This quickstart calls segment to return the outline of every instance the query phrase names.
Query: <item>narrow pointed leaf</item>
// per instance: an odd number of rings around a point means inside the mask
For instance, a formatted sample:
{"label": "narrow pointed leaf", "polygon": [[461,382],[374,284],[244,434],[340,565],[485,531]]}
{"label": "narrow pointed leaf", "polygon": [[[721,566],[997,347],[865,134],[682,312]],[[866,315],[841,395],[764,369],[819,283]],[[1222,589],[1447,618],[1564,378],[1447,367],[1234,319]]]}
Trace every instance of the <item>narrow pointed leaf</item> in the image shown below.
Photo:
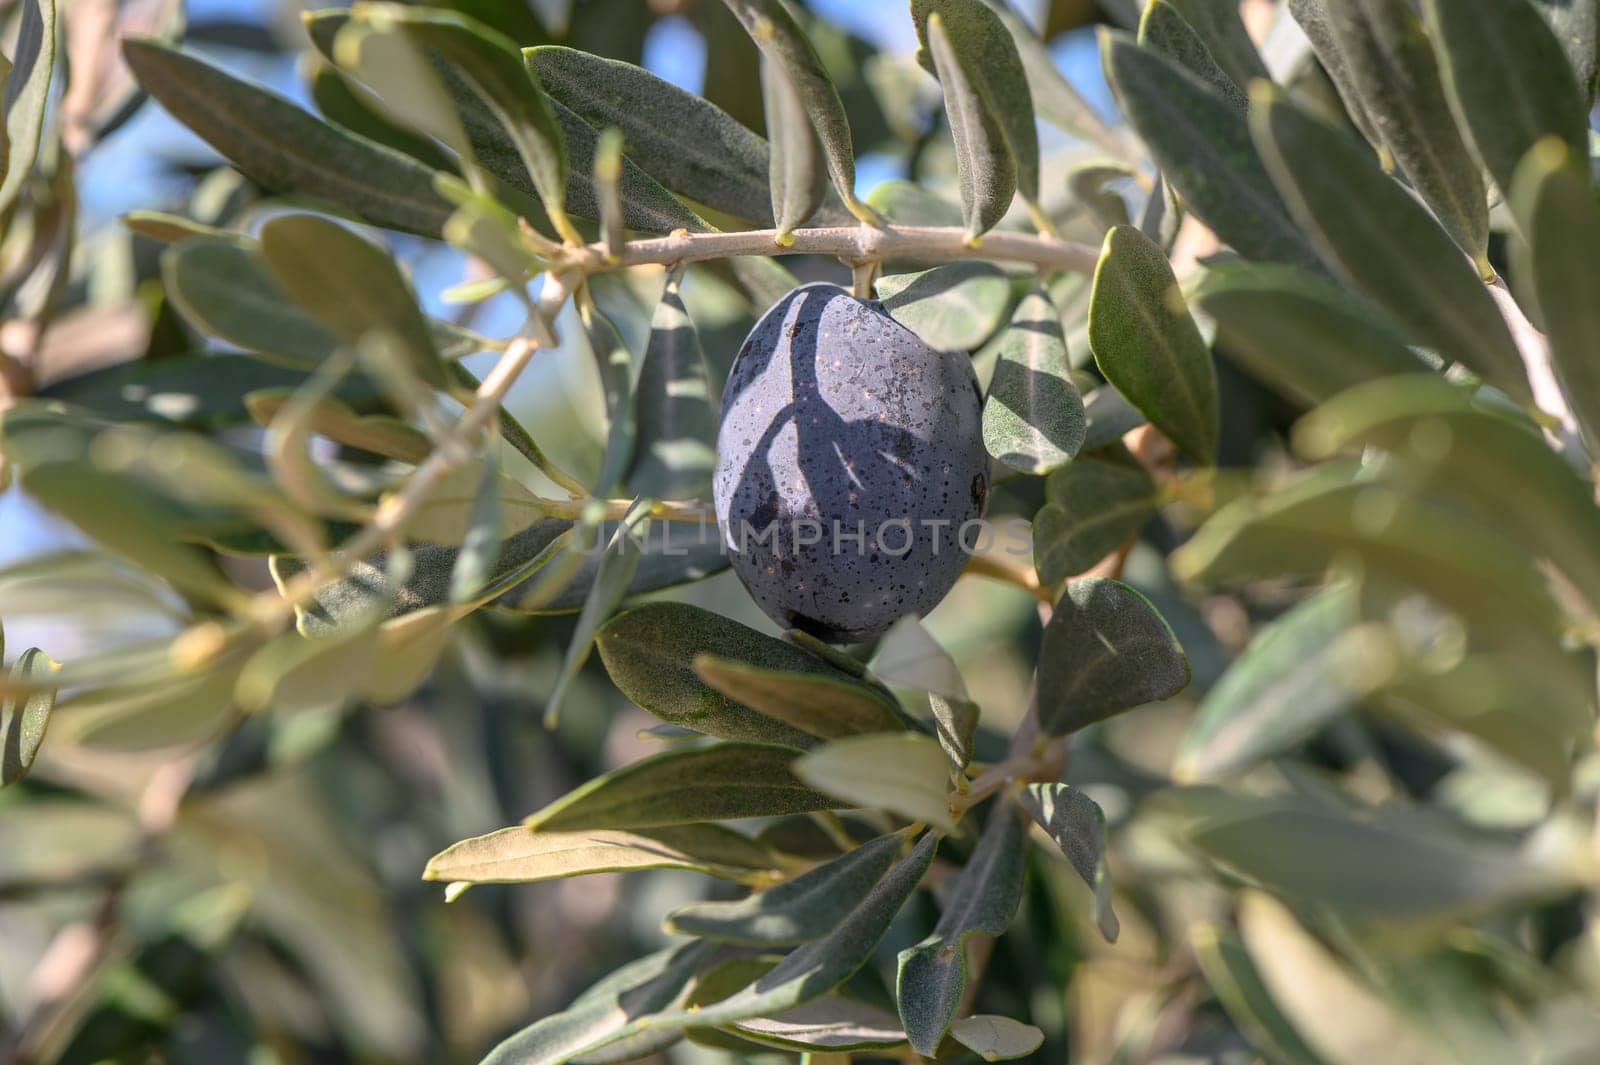
{"label": "narrow pointed leaf", "polygon": [[677,278],[670,279],[652,319],[650,338],[641,364],[635,395],[636,434],[634,457],[625,479],[629,494],[658,499],[692,499],[705,497],[709,492],[717,428],[706,363],[695,328],[683,304]]}
{"label": "narrow pointed leaf", "polygon": [[699,822],[816,811],[840,807],[840,802],[803,784],[791,771],[796,752],[787,748],[751,743],[723,743],[715,746],[666,752],[597,777],[530,816],[525,823],[534,830],[561,831],[613,828],[634,829]]}
{"label": "narrow pointed leaf", "polygon": [[1127,148],[1094,109],[1061,73],[1053,56],[1033,28],[1013,10],[1006,0],[984,0],[1011,35],[1021,60],[1034,106],[1040,117],[1067,132],[1090,141],[1117,157],[1125,157]]}
{"label": "narrow pointed leaf", "polygon": [[973,351],[983,344],[1005,320],[1012,297],[1009,279],[995,264],[966,260],[915,273],[884,275],[876,287],[885,310],[930,346],[942,351]]}
{"label": "narrow pointed leaf", "polygon": [[971,75],[962,65],[943,26],[942,18],[935,12],[926,23],[927,50],[944,93],[946,111],[955,145],[956,162],[968,242],[974,242],[1006,214],[1017,189],[1017,165],[995,116],[985,104]]}
{"label": "narrow pointed leaf", "polygon": [[1134,227],[1120,226],[1108,232],[1095,274],[1088,319],[1089,342],[1097,365],[1108,381],[1198,465],[1210,465],[1215,458],[1220,421],[1215,368],[1208,348],[1184,303],[1174,275],[1163,250]]}
{"label": "narrow pointed leaf", "polygon": [[804,103],[790,81],[784,67],[763,56],[761,62],[761,82],[765,121],[771,140],[769,159],[769,211],[777,230],[779,244],[791,239],[790,234],[816,212],[826,194],[828,174],[821,144],[807,117]]}
{"label": "narrow pointed leaf", "polygon": [[726,1029],[763,1046],[807,1052],[804,1065],[826,1065],[825,1058],[857,1051],[883,1050],[905,1044],[905,1035],[895,1014],[874,1006],[838,995],[830,995],[773,1016],[738,1022]]}
{"label": "narrow pointed leaf", "polygon": [[434,187],[438,172],[397,152],[327,125],[279,96],[240,81],[213,66],[166,45],[147,40],[127,40],[123,46],[125,57],[143,88],[250,177],[276,192],[307,196],[377,225],[436,237],[453,210]]}
{"label": "narrow pointed leaf", "polygon": [[710,953],[708,944],[691,943],[652,954],[621,967],[584,992],[566,1010],[546,1017],[506,1039],[489,1052],[480,1065],[563,1065],[638,1030],[644,1020],[675,1003]]}
{"label": "narrow pointed leaf", "polygon": [[561,46],[540,46],[524,53],[549,94],[593,127],[622,129],[627,155],[650,176],[669,189],[715,209],[766,226],[773,222],[768,186],[768,147],[762,139],[716,105],[635,65]]}
{"label": "narrow pointed leaf", "polygon": [[318,57],[307,59],[307,78],[311,100],[324,118],[354,135],[394,150],[432,169],[447,173],[456,173],[456,165],[447,152],[429,138],[413,131],[384,114],[361,87],[357,86],[333,64]]}
{"label": "narrow pointed leaf", "polygon": [[821,143],[835,190],[849,210],[863,220],[872,220],[872,210],[857,200],[854,190],[855,178],[854,150],[848,119],[838,92],[805,34],[781,0],[723,0],[728,8],[738,19],[764,56],[784,69],[790,82],[804,104],[812,125]]}
{"label": "narrow pointed leaf", "polygon": [[386,4],[364,5],[360,15],[347,20],[335,39],[332,53],[337,67],[366,89],[366,98],[387,120],[440,143],[468,164],[472,163],[472,146],[456,108],[422,51],[397,28]]}
{"label": "narrow pointed leaf", "polygon": [[1106,863],[1106,830],[1104,814],[1096,803],[1081,791],[1063,783],[1035,783],[1024,786],[1020,798],[1021,805],[1055,843],[1093,893],[1091,915],[1103,937],[1109,942],[1116,942],[1121,927],[1111,905],[1112,886]]}
{"label": "narrow pointed leaf", "polygon": [[664,921],[668,932],[751,946],[789,946],[808,942],[822,937],[839,925],[865,898],[895,860],[904,840],[900,834],[883,836],[781,884],[735,901],[699,902],[672,911]]}
{"label": "narrow pointed leaf", "polygon": [[990,454],[1010,468],[1036,475],[1046,474],[1072,460],[1082,446],[1088,425],[1082,399],[1072,379],[1066,344],[1061,330],[1060,317],[1046,290],[1036,285],[1019,304],[1008,327],[1001,335],[999,356],[984,405],[982,422],[985,444]]}
{"label": "narrow pointed leaf", "polygon": [[492,449],[483,463],[479,485],[461,541],[460,550],[451,573],[450,599],[456,603],[469,602],[477,595],[489,578],[501,547],[500,522],[499,464]]}
{"label": "narrow pointed leaf", "polygon": [[930,17],[937,14],[955,58],[985,109],[990,113],[1015,167],[1016,188],[1030,205],[1039,203],[1040,164],[1036,117],[1030,86],[1016,42],[994,10],[982,0],[913,0],[909,8],[921,48],[918,57],[924,68],[937,75],[940,64],[934,60],[928,28]]}
{"label": "narrow pointed leaf", "polygon": [[1577,420],[1590,456],[1600,456],[1600,329],[1600,266],[1595,259],[1595,249],[1600,246],[1600,210],[1596,206],[1585,157],[1574,156],[1563,142],[1554,138],[1541,141],[1518,167],[1510,201],[1527,242],[1532,285],[1549,344],[1552,367]]}
{"label": "narrow pointed leaf", "polygon": [[1230,1018],[1254,1045],[1271,1052],[1273,1059],[1304,1065],[1315,1065],[1321,1060],[1310,1048],[1281,1011],[1257,971],[1237,933],[1225,926],[1206,923],[1196,927],[1191,936],[1197,961],[1212,991]]}
{"label": "narrow pointed leaf", "polygon": [[1489,224],[1486,193],[1480,169],[1462,137],[1448,103],[1434,53],[1418,17],[1407,0],[1352,0],[1328,7],[1324,21],[1339,50],[1337,60],[1348,67],[1367,114],[1371,116],[1381,141],[1406,177],[1426,201],[1466,255],[1478,262],[1486,261]]}
{"label": "narrow pointed leaf", "polygon": [[1586,109],[1593,106],[1600,77],[1597,66],[1600,61],[1600,4],[1593,0],[1533,0],[1536,8],[1549,25],[1564,50],[1582,91]]}
{"label": "narrow pointed leaf", "polygon": [[431,881],[475,883],[519,883],[599,873],[664,868],[688,869],[729,879],[741,879],[752,872],[770,868],[771,856],[764,848],[731,829],[712,824],[689,824],[629,832],[594,830],[570,833],[529,831],[525,826],[514,826],[458,842],[430,859],[422,878]]}
{"label": "narrow pointed leaf", "polygon": [[452,65],[472,85],[500,125],[511,138],[539,196],[558,231],[571,240],[575,235],[564,215],[569,166],[565,138],[540,85],[537,74],[513,42],[492,29],[456,13],[427,8],[382,5],[384,10],[414,41]]}
{"label": "narrow pointed leaf", "polygon": [[56,10],[54,0],[23,0],[10,67],[6,75],[3,99],[4,117],[3,157],[3,178],[0,182],[0,214],[14,203],[36,160],[44,124],[56,51]]}
{"label": "narrow pointed leaf", "polygon": [[774,670],[701,654],[693,659],[694,674],[715,690],[765,715],[825,740],[863,734],[902,731],[906,727],[887,695],[864,683],[812,674]]}
{"label": "narrow pointed leaf", "polygon": [[1242,87],[1219,64],[1205,42],[1170,0],[1151,0],[1140,20],[1138,38],[1140,44],[1167,56],[1211,87],[1242,113],[1248,109],[1248,99]]}
{"label": "narrow pointed leaf", "polygon": [[1217,322],[1217,346],[1257,378],[1289,398],[1310,406],[1364,382],[1392,375],[1421,373],[1429,367],[1408,346],[1405,337],[1380,309],[1322,276],[1278,264],[1240,264],[1209,271],[1191,294],[1192,304]]}
{"label": "narrow pointed leaf", "polygon": [[224,237],[200,237],[183,240],[163,253],[162,270],[167,293],[186,318],[206,333],[300,367],[313,368],[323,363],[340,344],[339,339],[292,303],[275,282],[259,256],[244,242]]}
{"label": "narrow pointed leaf", "polygon": [[937,738],[956,773],[966,769],[973,757],[973,746],[980,717],[980,707],[970,700],[944,696],[936,693],[929,693],[930,708],[935,722]]}
{"label": "narrow pointed leaf", "polygon": [[[26,693],[0,697],[0,789],[23,778],[31,768],[48,729],[56,701],[56,689],[48,688]],[[30,648],[19,656],[11,671],[11,680],[33,686],[59,670],[59,664],[38,648]]]}
{"label": "narrow pointed leaf", "polygon": [[1290,263],[1320,269],[1318,257],[1289,213],[1256,151],[1244,116],[1218,92],[1165,55],[1140,47],[1126,35],[1104,30],[1101,37],[1102,63],[1125,113],[1152,152],[1164,176],[1182,198],[1188,210],[1247,258]]}
{"label": "narrow pointed leaf", "polygon": [[1560,137],[1574,154],[1587,159],[1589,142],[1586,97],[1557,37],[1529,0],[1424,0],[1422,7],[1444,77],[1446,92],[1480,159],[1505,195],[1510,194],[1517,166],[1534,145],[1547,136]]}
{"label": "narrow pointed leaf", "polygon": [[432,331],[418,306],[416,297],[390,255],[339,224],[312,215],[290,215],[273,218],[261,230],[261,253],[277,285],[300,308],[346,344],[354,347],[372,333],[391,337],[410,372],[429,385],[442,388],[448,383]]}
{"label": "narrow pointed leaf", "polygon": [[1269,73],[1243,21],[1239,6],[1228,0],[1165,0],[1171,3],[1182,17],[1193,27],[1217,62],[1240,87],[1247,89],[1253,80],[1270,78]]}
{"label": "narrow pointed leaf", "polygon": [[633,538],[640,512],[636,511],[617,526],[609,542],[605,543],[602,555],[580,612],[554,689],[545,707],[545,726],[552,729],[558,721],[565,697],[591,653],[598,630],[621,602],[637,570],[643,552]]}
{"label": "narrow pointed leaf", "polygon": [[885,809],[912,821],[922,821],[951,831],[955,827],[950,808],[950,773],[947,758],[935,740],[912,732],[854,737],[838,740],[805,755],[794,763],[794,774],[812,786],[845,801],[848,806]]}
{"label": "narrow pointed leaf", "polygon": [[[883,700],[883,696],[852,676],[795,647],[712,612],[681,603],[646,603],[617,616],[598,633],[597,648],[614,683],[628,698],[663,721],[722,738],[775,743],[798,748],[812,747],[816,740],[807,731],[741,704],[705,682],[696,672],[696,663],[738,664],[748,671],[795,678],[798,691],[805,692],[812,683],[831,685],[834,691],[848,687],[865,697]],[[759,692],[756,697],[771,706],[777,705],[777,698]]]}
{"label": "narrow pointed leaf", "polygon": [[987,1062],[1010,1060],[1027,1057],[1039,1049],[1044,1039],[1044,1033],[1038,1027],[998,1015],[983,1014],[969,1016],[958,1021],[951,1027],[950,1036]]}
{"label": "narrow pointed leaf", "polygon": [[1048,735],[1064,735],[1137,706],[1173,697],[1187,685],[1190,677],[1187,659],[1170,627],[1144,595],[1125,584],[1109,579],[1089,578],[1070,583],[1045,628],[1036,679],[1037,702],[1042,729]]}
{"label": "narrow pointed leaf", "polygon": [[1525,401],[1530,395],[1520,356],[1505,323],[1474,266],[1422,205],[1379,169],[1368,153],[1340,131],[1273,91],[1253,101],[1251,124],[1257,142],[1296,217],[1317,240],[1331,266],[1375,302],[1382,306],[1419,341],[1436,348],[1444,358],[1462,363],[1516,400]]}
{"label": "narrow pointed leaf", "polygon": [[1354,593],[1350,588],[1335,588],[1311,598],[1254,635],[1250,644],[1206,696],[1179,749],[1173,775],[1185,780],[1206,780],[1232,772],[1289,749],[1311,736],[1335,717],[1357,705],[1364,694],[1353,666],[1355,646],[1342,641],[1358,619]]}
{"label": "narrow pointed leaf", "polygon": [[958,666],[949,653],[933,636],[919,618],[909,615],[896,622],[880,640],[871,663],[874,674],[886,683],[938,694],[951,698],[968,698],[968,692]]}
{"label": "narrow pointed leaf", "polygon": [[[332,395],[322,397],[308,408],[307,417],[308,430],[342,444],[401,461],[415,464],[425,460],[433,448],[426,434],[401,420],[387,415],[362,415]],[[292,388],[260,388],[241,396],[241,403],[259,425],[269,425],[296,393]]]}
{"label": "narrow pointed leaf", "polygon": [[884,876],[867,897],[827,936],[800,947],[749,986],[719,1002],[688,1013],[661,1016],[649,1022],[652,1026],[685,1025],[722,1025],[779,1013],[820,997],[844,982],[864,964],[930,865],[939,837],[930,832]]}
{"label": "narrow pointed leaf", "polygon": [[1002,936],[1015,914],[1022,895],[1027,843],[1021,819],[1009,802],[996,803],[973,854],[953,883],[937,924],[928,937],[899,954],[896,995],[900,1016],[912,1047],[924,1057],[934,1057],[961,1004],[967,981],[966,939],[975,934]]}
{"label": "narrow pointed leaf", "polygon": [[1033,524],[1034,558],[1041,580],[1050,584],[1089,569],[1140,530],[1156,512],[1159,502],[1157,487],[1143,467],[1133,462],[1111,461],[1097,454],[1080,456],[1051,475],[1046,483],[1046,505],[1036,514]]}
{"label": "narrow pointed leaf", "polygon": [[1343,57],[1338,39],[1329,23],[1326,0],[1287,0],[1288,10],[1311,44],[1316,57],[1334,85],[1348,116],[1355,127],[1375,150],[1383,151],[1383,140],[1374,117],[1368,112],[1354,69]]}

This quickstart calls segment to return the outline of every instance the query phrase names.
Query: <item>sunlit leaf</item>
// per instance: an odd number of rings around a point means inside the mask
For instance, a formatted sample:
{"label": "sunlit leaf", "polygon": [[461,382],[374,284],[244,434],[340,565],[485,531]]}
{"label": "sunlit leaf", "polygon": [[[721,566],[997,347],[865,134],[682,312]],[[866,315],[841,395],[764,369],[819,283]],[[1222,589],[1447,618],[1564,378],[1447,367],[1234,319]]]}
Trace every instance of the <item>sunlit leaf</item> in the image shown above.
{"label": "sunlit leaf", "polygon": [[128,62],[145,90],[249,175],[275,191],[311,197],[377,225],[435,236],[451,214],[450,204],[434,190],[436,172],[399,153],[327,125],[277,95],[244,83],[211,65],[164,44],[148,40],[128,40],[123,47]]}
{"label": "sunlit leaf", "polygon": [[918,273],[885,275],[878,281],[878,294],[887,312],[937,350],[955,352],[975,351],[1004,321],[1011,302],[1010,283],[1002,271],[992,264],[976,261],[951,263]]}
{"label": "sunlit leaf", "polygon": [[1040,1028],[999,1015],[977,1014],[958,1020],[950,1029],[950,1036],[988,1062],[1010,1060],[1029,1056],[1043,1044],[1044,1035]]}
{"label": "sunlit leaf", "polygon": [[3,144],[4,176],[0,183],[0,214],[11,207],[33,169],[43,132],[56,51],[56,8],[54,0],[23,0],[4,87],[4,135]]}
{"label": "sunlit leaf", "polygon": [[[0,788],[16,783],[30,770],[48,729],[56,701],[56,690],[45,689],[26,695],[0,696]],[[18,657],[11,670],[11,679],[31,684],[47,678],[59,669],[59,664],[38,648],[29,648]]]}
{"label": "sunlit leaf", "polygon": [[946,112],[953,138],[965,226],[969,243],[975,243],[981,235],[995,226],[1006,213],[1017,190],[1019,164],[1008,143],[998,117],[984,101],[974,74],[961,60],[944,26],[942,14],[934,11],[926,21],[927,52],[944,92]]}
{"label": "sunlit leaf", "polygon": [[1168,57],[1209,85],[1242,113],[1248,108],[1248,100],[1241,85],[1222,68],[1205,42],[1171,0],[1152,0],[1141,17],[1138,36],[1139,43]]}
{"label": "sunlit leaf", "polygon": [[769,216],[774,219],[779,244],[792,239],[791,233],[814,214],[822,203],[827,189],[828,172],[821,144],[807,117],[805,106],[783,66],[763,56],[761,64],[761,83],[766,125],[771,137],[769,160]]}
{"label": "sunlit leaf", "polygon": [[950,808],[949,766],[941,747],[929,737],[908,733],[853,737],[837,740],[803,756],[794,763],[794,774],[812,786],[845,801],[845,805],[889,810],[912,821],[922,821],[951,831],[954,826]]}
{"label": "sunlit leaf", "polygon": [[1206,344],[1185,305],[1164,251],[1134,227],[1118,226],[1107,234],[1095,275],[1088,320],[1089,341],[1098,367],[1109,382],[1198,465],[1214,462],[1221,423],[1215,369]]}
{"label": "sunlit leaf", "polygon": [[535,830],[565,832],[609,828],[631,829],[832,809],[841,803],[806,786],[795,776],[791,764],[797,755],[792,749],[762,744],[731,742],[708,747],[665,752],[595,778],[527,818],[526,825]]}
{"label": "sunlit leaf", "polygon": [[534,832],[522,826],[510,827],[454,844],[429,860],[422,878],[433,881],[483,883],[518,883],[599,873],[664,868],[687,869],[735,880],[770,867],[770,855],[760,846],[731,829],[711,824],[686,824],[632,832],[593,830],[578,832]]}
{"label": "sunlit leaf", "polygon": [[670,280],[652,318],[650,339],[642,361],[634,395],[636,428],[633,460],[624,478],[631,495],[663,499],[693,499],[707,496],[715,457],[716,421],[707,368],[697,332],[683,304],[677,278]]}
{"label": "sunlit leaf", "polygon": [[1036,475],[1047,474],[1073,459],[1082,445],[1088,424],[1081,397],[1071,377],[1066,344],[1061,331],[1059,314],[1044,288],[1036,286],[1022,299],[999,340],[999,356],[983,409],[983,437],[990,454],[1009,467]]}

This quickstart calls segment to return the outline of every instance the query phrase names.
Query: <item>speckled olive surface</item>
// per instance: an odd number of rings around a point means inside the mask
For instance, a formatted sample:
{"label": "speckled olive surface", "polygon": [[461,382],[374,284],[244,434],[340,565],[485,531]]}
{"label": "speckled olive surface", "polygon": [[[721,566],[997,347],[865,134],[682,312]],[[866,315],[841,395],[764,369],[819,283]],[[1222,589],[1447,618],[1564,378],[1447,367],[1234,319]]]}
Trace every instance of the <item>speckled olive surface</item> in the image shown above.
{"label": "speckled olive surface", "polygon": [[921,615],[940,603],[967,562],[959,538],[962,524],[982,517],[987,497],[989,462],[981,438],[981,395],[968,355],[935,352],[880,308],[830,284],[809,284],[794,290],[767,312],[747,337],[730,371],[723,399],[713,491],[717,516],[733,567],[755,600],[777,622],[833,642],[855,642],[880,634],[905,614]]}

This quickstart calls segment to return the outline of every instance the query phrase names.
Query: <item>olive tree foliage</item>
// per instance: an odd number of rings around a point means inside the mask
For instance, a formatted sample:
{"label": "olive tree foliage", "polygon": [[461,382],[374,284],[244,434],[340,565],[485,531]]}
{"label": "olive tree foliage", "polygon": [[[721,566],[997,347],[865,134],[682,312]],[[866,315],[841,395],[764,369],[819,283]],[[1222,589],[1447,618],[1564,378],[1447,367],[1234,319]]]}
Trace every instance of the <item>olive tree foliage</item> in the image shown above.
{"label": "olive tree foliage", "polygon": [[[637,66],[642,13],[590,0],[555,34],[520,4],[366,4],[305,14],[303,66],[314,113],[185,45],[175,12],[67,66],[52,0],[19,0],[5,95],[5,312],[32,349],[0,353],[0,456],[13,487],[81,531],[86,546],[0,569],[0,615],[49,615],[77,602],[160,620],[159,635],[62,660],[26,648],[0,680],[0,907],[86,899],[84,971],[0,1014],[19,1061],[169,1060],[197,1014],[234,1046],[339,1046],[355,1060],[629,1061],[698,1047],[808,1061],[1197,1058],[1308,1062],[1561,1060],[1600,1039],[1600,970],[1595,961],[1595,643],[1600,637],[1600,219],[1589,162],[1600,16],[1584,0],[1289,0],[1249,29],[1232,0],[1107,3],[1099,56],[1125,125],[1108,126],[1061,74],[1034,27],[999,0],[911,0],[916,58],[898,64],[793,3],[759,0],[691,4],[709,50],[704,97]],[[675,548],[673,531],[706,526],[718,395],[740,333],[793,288],[832,269],[936,350],[971,353],[985,389],[981,432],[995,469],[988,519],[1029,522],[1032,554],[975,553],[962,583],[1003,582],[1030,605],[1015,641],[1033,682],[1001,704],[915,616],[869,644],[837,647],[696,606],[695,587],[728,567],[714,537]],[[358,824],[330,827],[302,768],[352,720],[450,685],[517,708],[519,728],[578,729],[600,675],[655,722],[620,763],[591,757],[523,821],[460,840],[406,871],[429,881],[425,991],[357,844],[407,786],[363,769],[326,786],[370,793]],[[75,318],[110,327],[73,265],[74,162],[138,106],[164,109],[227,159],[182,210],[136,210],[121,221],[160,269],[138,292],[146,342],[111,362],[40,357]],[[667,913],[653,953],[622,958],[575,998],[501,1008],[483,982],[518,980],[474,898],[504,884],[687,869],[713,886]],[[557,444],[582,418],[519,421],[504,402],[530,366],[575,348],[590,351],[604,408],[595,461],[578,469]],[[448,320],[395,254],[445,246],[471,257]],[[862,148],[901,153],[915,179],[857,188]],[[500,338],[470,328],[474,304],[513,304],[521,324]],[[482,667],[561,639],[548,670]],[[591,975],[597,963],[534,945],[534,965]]]}

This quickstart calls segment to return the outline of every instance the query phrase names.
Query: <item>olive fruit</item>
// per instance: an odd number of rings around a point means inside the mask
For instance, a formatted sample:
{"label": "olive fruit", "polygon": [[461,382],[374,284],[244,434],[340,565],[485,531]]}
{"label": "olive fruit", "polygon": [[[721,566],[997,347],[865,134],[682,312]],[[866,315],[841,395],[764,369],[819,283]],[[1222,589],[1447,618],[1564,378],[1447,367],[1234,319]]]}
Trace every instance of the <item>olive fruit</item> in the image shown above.
{"label": "olive fruit", "polygon": [[984,516],[989,462],[981,437],[981,393],[968,356],[935,351],[887,314],[878,302],[860,300],[833,284],[807,284],[792,291],[766,313],[746,338],[732,366],[723,396],[713,500],[732,567],[757,603],[778,623],[836,643],[861,641],[881,634],[902,616],[923,614],[942,601],[965,567],[962,526]]}

